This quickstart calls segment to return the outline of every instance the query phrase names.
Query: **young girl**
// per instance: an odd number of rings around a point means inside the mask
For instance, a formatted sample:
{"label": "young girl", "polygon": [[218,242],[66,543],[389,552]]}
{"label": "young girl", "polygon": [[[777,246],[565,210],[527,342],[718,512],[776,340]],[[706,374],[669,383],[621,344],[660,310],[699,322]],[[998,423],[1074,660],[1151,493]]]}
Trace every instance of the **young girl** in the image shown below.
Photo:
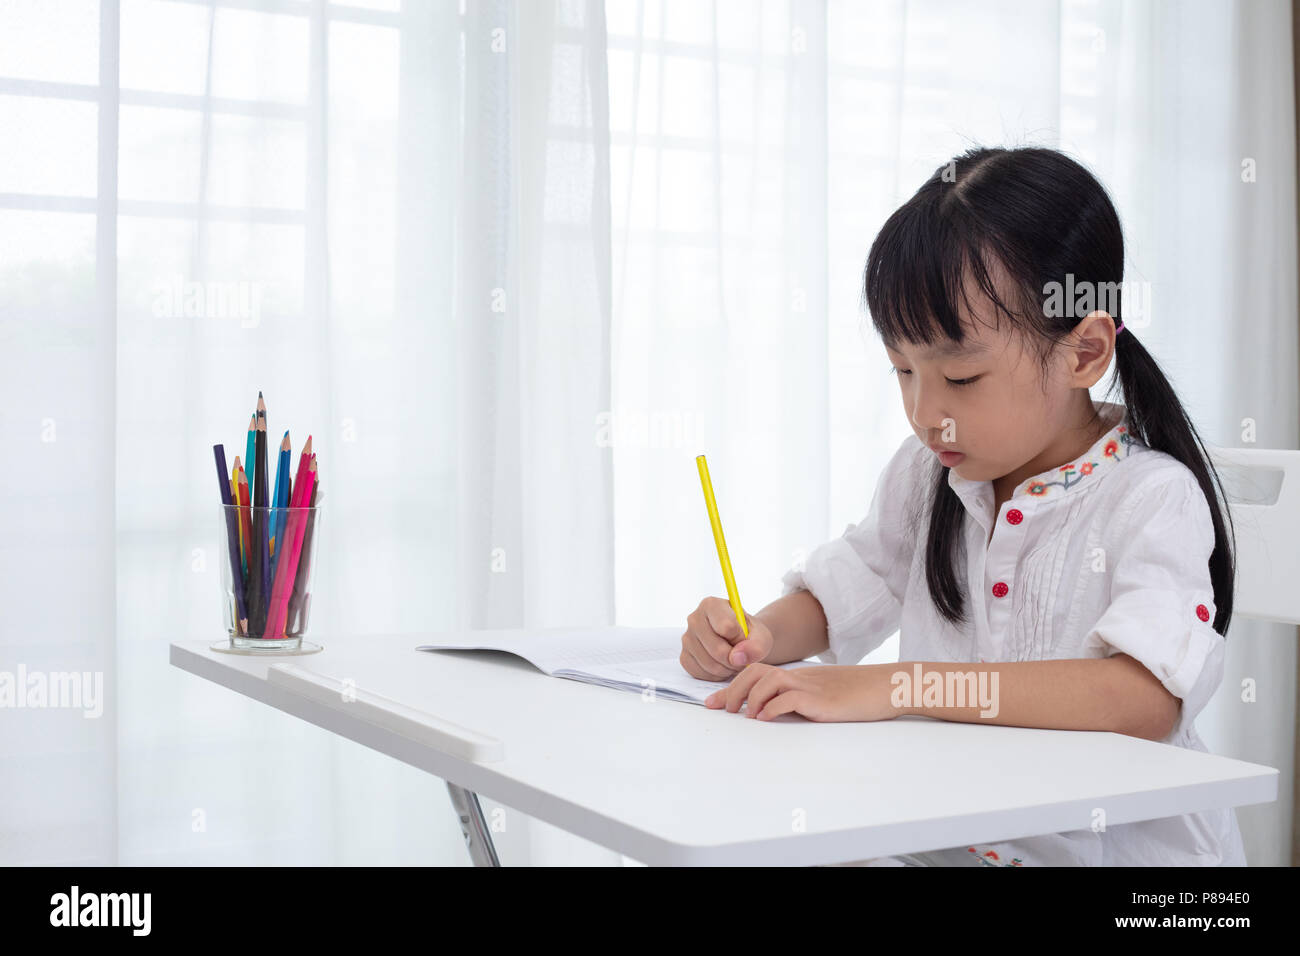
{"label": "young girl", "polygon": [[[867,517],[783,576],[783,596],[748,619],[746,640],[726,599],[707,597],[689,617],[680,661],[697,678],[731,681],[707,705],[766,719],[791,711],[817,721],[889,719],[904,714],[1026,727],[1110,731],[1206,751],[1192,723],[1221,682],[1235,568],[1213,470],[1197,432],[1160,367],[1121,317],[1123,244],[1118,216],[1102,186],[1082,166],[1052,149],[973,149],[944,165],[887,221],[870,249],[865,275],[865,300],[898,380],[912,436],[904,440],[882,473]],[[1221,809],[1135,823],[1085,827],[1074,831],[867,861],[868,865],[1245,865],[1235,813]],[[894,672],[946,673],[944,662],[962,662],[959,672],[984,672],[997,693],[997,709],[894,699]],[[1088,389],[1102,378],[1113,357],[1126,404],[1094,403]],[[900,628],[900,664],[855,665]],[[827,665],[786,671],[772,666],[814,655]]]}

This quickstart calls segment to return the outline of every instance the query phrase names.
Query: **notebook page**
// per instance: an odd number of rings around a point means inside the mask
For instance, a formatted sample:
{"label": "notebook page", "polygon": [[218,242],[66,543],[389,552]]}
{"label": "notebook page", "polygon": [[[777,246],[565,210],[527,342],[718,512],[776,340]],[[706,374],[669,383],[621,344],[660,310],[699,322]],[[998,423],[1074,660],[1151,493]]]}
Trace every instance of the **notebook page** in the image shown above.
{"label": "notebook page", "polygon": [[419,646],[417,650],[454,649],[486,649],[507,651],[523,658],[547,674],[566,668],[586,673],[593,667],[669,659],[676,662],[685,628],[590,627],[569,629],[498,629],[435,635],[433,641]]}
{"label": "notebook page", "polygon": [[[581,669],[582,674],[632,690],[647,691],[653,689],[657,693],[675,693],[694,703],[703,704],[707,697],[728,685],[729,681],[711,681],[694,678],[683,669],[677,657],[666,659],[589,666]],[[798,661],[777,666],[785,670],[817,664],[812,661]]]}

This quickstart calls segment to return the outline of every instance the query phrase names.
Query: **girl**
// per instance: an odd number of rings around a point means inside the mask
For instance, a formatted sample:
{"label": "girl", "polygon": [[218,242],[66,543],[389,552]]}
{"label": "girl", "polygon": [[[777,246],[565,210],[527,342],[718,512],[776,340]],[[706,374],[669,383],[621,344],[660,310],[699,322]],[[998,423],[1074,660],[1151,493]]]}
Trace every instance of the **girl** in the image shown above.
{"label": "girl", "polygon": [[[1215,489],[1218,479],[1195,429],[1161,368],[1121,318],[1123,243],[1118,215],[1103,188],[1083,166],[1048,148],[972,149],[941,167],[885,224],[871,247],[865,271],[865,299],[898,381],[911,430],[883,471],[866,518],[783,576],[783,597],[748,618],[747,640],[724,598],[706,598],[688,618],[681,665],[698,678],[730,681],[707,704],[766,720],[791,711],[817,721],[878,720],[908,714],[1027,727],[1120,732],[1205,752],[1192,722],[1221,682],[1235,564]],[[871,865],[1245,865],[1235,814],[1228,808],[1108,827],[1083,819],[1081,830],[867,861]],[[959,662],[994,691],[993,707],[902,695],[893,673],[946,675],[945,662]],[[1126,405],[1092,401],[1088,388],[1100,380],[1114,357]],[[900,627],[900,664],[854,666]],[[786,671],[773,666],[815,655],[827,665]]]}

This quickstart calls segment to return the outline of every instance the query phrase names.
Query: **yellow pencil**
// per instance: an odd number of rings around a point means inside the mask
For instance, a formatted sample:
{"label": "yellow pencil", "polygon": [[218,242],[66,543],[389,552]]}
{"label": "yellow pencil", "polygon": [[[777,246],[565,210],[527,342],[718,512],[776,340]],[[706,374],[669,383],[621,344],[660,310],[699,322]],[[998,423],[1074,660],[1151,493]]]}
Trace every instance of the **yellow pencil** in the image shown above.
{"label": "yellow pencil", "polygon": [[246,571],[247,566],[246,561],[245,543],[243,537],[243,525],[239,508],[242,504],[239,495],[238,478],[240,463],[238,456],[236,456],[232,470],[231,486],[232,490],[231,500],[236,507],[236,523],[238,531],[238,541],[240,550],[241,570]]}
{"label": "yellow pencil", "polygon": [[705,456],[701,455],[696,458],[706,504],[709,515],[730,604],[744,635],[748,638],[748,629],[729,558],[711,483]]}

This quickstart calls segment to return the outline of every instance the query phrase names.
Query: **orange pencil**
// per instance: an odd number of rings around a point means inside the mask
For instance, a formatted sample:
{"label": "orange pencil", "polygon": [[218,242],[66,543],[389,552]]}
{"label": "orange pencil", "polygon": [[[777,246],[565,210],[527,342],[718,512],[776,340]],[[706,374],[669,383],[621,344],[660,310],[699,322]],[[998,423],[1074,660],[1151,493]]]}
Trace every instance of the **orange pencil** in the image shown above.
{"label": "orange pencil", "polygon": [[248,561],[251,556],[253,539],[252,532],[250,491],[245,473],[236,456],[235,467],[238,473],[237,480],[241,533],[245,548],[245,574],[249,574]]}
{"label": "orange pencil", "polygon": [[231,501],[236,507],[236,528],[240,559],[241,573],[245,575],[247,570],[246,566],[245,549],[242,526],[240,519],[238,489],[239,459],[236,455],[230,481]]}

